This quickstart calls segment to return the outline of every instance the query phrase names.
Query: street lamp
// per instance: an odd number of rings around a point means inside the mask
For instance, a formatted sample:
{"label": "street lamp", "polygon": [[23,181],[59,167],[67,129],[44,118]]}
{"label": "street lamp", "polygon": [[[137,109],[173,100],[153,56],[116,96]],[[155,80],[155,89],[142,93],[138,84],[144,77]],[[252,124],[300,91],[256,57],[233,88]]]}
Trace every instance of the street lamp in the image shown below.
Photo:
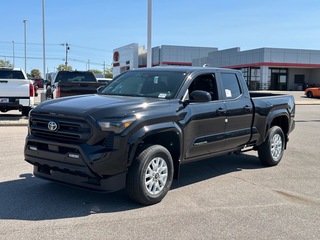
{"label": "street lamp", "polygon": [[27,20],[23,20],[24,26],[24,51],[25,65],[25,71],[27,71],[27,66],[26,68],[27,63],[27,59],[26,54],[27,56],[26,51],[26,26]]}
{"label": "street lamp", "polygon": [[148,16],[147,33],[147,67],[151,67],[152,65],[152,61],[151,38],[151,32],[152,28],[151,24],[152,16],[152,0],[148,0]]}
{"label": "street lamp", "polygon": [[14,43],[16,42],[12,41],[13,47],[13,67],[15,67],[15,54]]}
{"label": "street lamp", "polygon": [[43,43],[43,73],[44,85],[43,84],[44,91],[41,92],[41,102],[45,101],[46,99],[47,80],[46,73],[46,57],[45,40],[45,0],[42,0],[42,25]]}
{"label": "street lamp", "polygon": [[[46,53],[45,48],[45,2],[46,1],[42,0],[42,25],[43,41],[43,79],[46,79],[46,58],[45,51]],[[46,88],[46,83],[45,86]]]}

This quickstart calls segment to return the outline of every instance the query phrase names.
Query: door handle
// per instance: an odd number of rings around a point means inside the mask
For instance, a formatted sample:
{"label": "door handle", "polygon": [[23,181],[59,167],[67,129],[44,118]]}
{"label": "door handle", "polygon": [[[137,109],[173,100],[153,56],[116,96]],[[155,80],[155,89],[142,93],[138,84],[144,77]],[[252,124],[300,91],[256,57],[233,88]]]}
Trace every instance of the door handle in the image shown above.
{"label": "door handle", "polygon": [[222,115],[226,114],[226,109],[224,108],[218,108],[216,112],[217,112],[218,115]]}
{"label": "door handle", "polygon": [[244,108],[245,112],[251,112],[252,108],[251,106],[246,105]]}

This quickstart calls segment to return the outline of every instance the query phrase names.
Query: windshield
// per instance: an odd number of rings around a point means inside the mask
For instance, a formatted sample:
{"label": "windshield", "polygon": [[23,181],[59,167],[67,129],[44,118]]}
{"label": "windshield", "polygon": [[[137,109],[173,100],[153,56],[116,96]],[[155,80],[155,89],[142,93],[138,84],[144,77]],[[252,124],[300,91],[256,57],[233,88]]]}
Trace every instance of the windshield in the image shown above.
{"label": "windshield", "polygon": [[25,79],[25,77],[21,71],[11,70],[0,70],[0,79]]}
{"label": "windshield", "polygon": [[106,88],[101,91],[101,93],[106,94],[112,95],[131,96],[152,97],[157,98],[170,99],[174,98],[178,90],[186,76],[185,72],[159,71],[128,71],[121,75],[109,84]]}

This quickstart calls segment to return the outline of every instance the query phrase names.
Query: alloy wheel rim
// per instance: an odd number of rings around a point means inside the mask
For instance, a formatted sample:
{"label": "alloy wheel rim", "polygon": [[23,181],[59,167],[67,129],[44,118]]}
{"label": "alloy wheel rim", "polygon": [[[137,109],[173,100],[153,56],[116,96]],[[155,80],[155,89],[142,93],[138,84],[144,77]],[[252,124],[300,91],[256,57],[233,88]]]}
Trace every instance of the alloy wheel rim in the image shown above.
{"label": "alloy wheel rim", "polygon": [[277,161],[279,160],[282,152],[282,139],[280,135],[279,134],[275,134],[271,140],[271,154],[274,160]]}
{"label": "alloy wheel rim", "polygon": [[155,195],[160,193],[163,189],[164,188],[167,181],[168,175],[168,169],[166,161],[162,158],[161,157],[157,157],[153,159],[152,159],[146,169],[144,178],[145,180],[145,185],[146,189],[150,194]]}

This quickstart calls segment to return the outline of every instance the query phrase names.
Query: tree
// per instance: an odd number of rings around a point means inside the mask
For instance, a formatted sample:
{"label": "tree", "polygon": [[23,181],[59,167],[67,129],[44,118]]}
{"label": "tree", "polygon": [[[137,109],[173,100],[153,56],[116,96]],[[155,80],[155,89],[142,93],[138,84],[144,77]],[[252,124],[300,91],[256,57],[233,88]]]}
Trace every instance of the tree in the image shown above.
{"label": "tree", "polygon": [[90,69],[89,71],[93,72],[95,74],[102,74],[102,71],[95,69]]}
{"label": "tree", "polygon": [[41,74],[39,69],[32,69],[31,72],[31,78],[41,79]]}
{"label": "tree", "polygon": [[67,66],[67,68],[65,64],[61,64],[57,67],[57,71],[66,70],[71,71],[72,70],[72,66]]}
{"label": "tree", "polygon": [[113,75],[112,68],[107,68],[109,69],[105,69],[104,72],[106,78],[113,78]]}
{"label": "tree", "polygon": [[14,66],[9,62],[11,61],[8,61],[0,60],[0,67],[8,67],[12,68]]}

